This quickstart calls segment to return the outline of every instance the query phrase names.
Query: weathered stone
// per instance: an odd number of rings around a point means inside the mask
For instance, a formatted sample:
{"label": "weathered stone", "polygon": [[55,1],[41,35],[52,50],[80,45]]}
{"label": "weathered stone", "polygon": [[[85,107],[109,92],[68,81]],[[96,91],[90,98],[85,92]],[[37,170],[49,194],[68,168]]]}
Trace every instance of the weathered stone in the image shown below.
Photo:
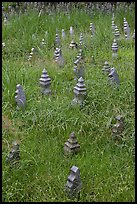
{"label": "weathered stone", "polygon": [[14,142],[13,143],[12,148],[9,154],[6,158],[6,162],[12,164],[16,162],[20,159],[20,154],[19,145],[16,141]]}
{"label": "weathered stone", "polygon": [[92,37],[95,33],[95,28],[93,24],[94,23],[90,23],[90,30],[92,34]]}
{"label": "weathered stone", "polygon": [[56,34],[55,42],[56,46],[60,46],[60,39],[58,34]]}
{"label": "weathered stone", "polygon": [[72,166],[70,175],[68,177],[67,182],[65,186],[65,190],[69,198],[73,198],[77,197],[80,192],[80,191],[82,187],[82,182],[80,176],[80,169],[79,171],[78,167],[74,166]]}
{"label": "weathered stone", "polygon": [[51,83],[51,80],[48,74],[47,75],[47,71],[44,69],[42,72],[41,78],[39,79],[41,88],[42,88],[41,92],[46,95],[51,93],[50,87]]}
{"label": "weathered stone", "polygon": [[72,40],[69,46],[69,47],[73,49],[78,47],[77,43],[75,42],[73,41],[75,40]]}
{"label": "weathered stone", "polygon": [[65,36],[65,32],[63,28],[62,31],[62,38],[65,38],[66,34]]}
{"label": "weathered stone", "polygon": [[105,61],[102,71],[108,74],[109,74],[111,69],[107,61]]}
{"label": "weathered stone", "polygon": [[116,117],[117,123],[113,126],[112,130],[113,136],[114,136],[118,135],[122,133],[124,129],[124,123],[123,122],[124,118],[123,117],[119,115],[119,116]]}
{"label": "weathered stone", "polygon": [[120,35],[119,30],[117,26],[115,26],[115,34],[114,34],[117,39],[118,39]]}
{"label": "weathered stone", "polygon": [[111,68],[109,75],[108,74],[109,80],[111,85],[120,85],[120,83],[118,75],[115,68]]}
{"label": "weathered stone", "polygon": [[15,95],[16,93],[15,98],[15,100],[17,104],[17,109],[24,108],[26,104],[26,98],[25,94],[23,90],[23,88],[19,83],[16,87]]}
{"label": "weathered stone", "polygon": [[115,25],[113,20],[112,23],[112,33],[115,34]]}
{"label": "weathered stone", "polygon": [[71,25],[70,28],[70,35],[74,35],[73,27]]}
{"label": "weathered stone", "polygon": [[72,103],[73,104],[78,104],[82,105],[84,100],[86,97],[86,88],[84,82],[84,80],[81,76],[78,80],[78,82],[74,88],[74,95],[75,95],[73,100]]}
{"label": "weathered stone", "polygon": [[78,144],[76,136],[74,132],[73,131],[70,135],[70,137],[67,142],[66,142],[64,146],[64,150],[65,154],[69,154],[78,152],[80,148],[80,145]]}
{"label": "weathered stone", "polygon": [[112,57],[117,57],[118,56],[117,51],[118,53],[118,45],[115,39],[114,40],[112,46]]}

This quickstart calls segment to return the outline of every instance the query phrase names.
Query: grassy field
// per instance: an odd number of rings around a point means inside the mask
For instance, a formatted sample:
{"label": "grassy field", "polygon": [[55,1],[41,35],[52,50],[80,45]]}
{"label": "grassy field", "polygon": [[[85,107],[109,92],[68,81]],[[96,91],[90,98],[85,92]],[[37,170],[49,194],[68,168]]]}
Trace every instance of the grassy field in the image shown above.
{"label": "grassy field", "polygon": [[[2,97],[2,182],[2,201],[5,202],[49,202],[67,202],[71,201],[66,195],[64,191],[64,186],[70,173],[70,168],[74,165],[79,168],[83,185],[80,194],[79,202],[131,202],[135,201],[135,159],[134,157],[135,135],[135,46],[132,37],[127,42],[124,38],[123,27],[123,19],[125,16],[130,26],[132,36],[135,26],[135,12],[125,12],[124,9],[115,13],[115,23],[118,27],[120,31],[121,37],[119,41],[118,59],[112,59],[111,46],[114,38],[111,29],[112,13],[108,14],[97,12],[88,15],[84,10],[73,9],[70,13],[70,19],[62,12],[58,13],[54,12],[49,15],[43,12],[39,18],[38,13],[31,10],[19,16],[15,15],[8,20],[7,25],[2,24],[2,42],[6,43],[2,50],[2,86],[3,90]],[[71,38],[69,31],[69,26],[73,26],[75,35],[74,40],[79,43],[79,36],[82,31],[85,45],[84,50],[85,83],[87,90],[87,97],[83,108],[70,106],[74,96],[73,90],[76,83],[74,79],[73,63],[77,55],[78,51],[73,51],[69,49],[69,45]],[[64,67],[58,67],[53,58],[54,51],[53,44],[55,40],[56,28],[58,29],[61,38],[61,29],[64,29],[66,33],[66,38],[61,40],[61,48],[65,63]],[[20,144],[20,154],[21,158],[18,167],[11,167],[4,162],[11,148],[11,145],[13,140],[18,140]],[[116,68],[120,80],[120,84],[119,88],[112,88],[108,83],[107,76],[102,73],[102,69],[105,61]],[[64,144],[73,130],[81,147],[79,154],[71,156],[64,155]],[[124,116],[124,122],[125,128],[122,134],[122,140],[119,144],[113,140],[111,129],[115,122],[115,117],[120,114]],[[27,100],[27,104],[25,110],[16,111],[16,105],[14,100],[16,85],[21,84],[24,88]],[[39,82],[40,77],[45,67],[52,81],[51,86],[52,94],[48,96],[42,96],[40,91]],[[91,39],[91,34],[89,28],[91,22],[95,24],[96,32],[95,37]],[[32,47],[38,48],[31,62],[27,60]],[[43,37],[46,43],[45,47],[40,46]],[[92,55],[94,56],[96,62],[92,62]],[[34,33],[35,39],[31,38]],[[47,30],[47,36],[44,35]]]}

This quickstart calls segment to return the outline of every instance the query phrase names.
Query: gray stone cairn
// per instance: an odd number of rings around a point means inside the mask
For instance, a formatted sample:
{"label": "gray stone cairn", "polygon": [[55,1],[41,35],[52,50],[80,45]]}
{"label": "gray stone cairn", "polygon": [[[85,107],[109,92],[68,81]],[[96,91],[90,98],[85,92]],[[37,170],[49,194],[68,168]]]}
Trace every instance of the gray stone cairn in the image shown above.
{"label": "gray stone cairn", "polygon": [[64,29],[62,29],[62,38],[65,38],[66,35]]}
{"label": "gray stone cairn", "polygon": [[71,25],[70,27],[70,34],[71,36],[74,35],[73,27]]}
{"label": "gray stone cairn", "polygon": [[70,135],[70,136],[67,142],[65,142],[64,149],[65,154],[69,154],[78,152],[80,148],[80,145],[78,144],[76,136],[74,132],[73,131]]}
{"label": "gray stone cairn", "polygon": [[80,48],[82,48],[83,42],[83,34],[81,32],[79,40],[79,44]]}
{"label": "gray stone cairn", "polygon": [[20,159],[20,154],[19,145],[15,140],[12,145],[12,148],[9,154],[6,158],[6,163],[8,163],[12,164],[16,162]]}
{"label": "gray stone cairn", "polygon": [[17,109],[24,108],[26,104],[26,98],[25,94],[23,90],[23,88],[19,83],[18,85],[17,83],[16,88],[15,95],[16,93],[15,97],[15,101],[17,104]]}
{"label": "gray stone cairn", "polygon": [[82,105],[84,100],[86,97],[86,88],[84,82],[84,80],[81,76],[78,80],[78,82],[74,88],[74,98],[72,102],[72,104],[78,104]]}
{"label": "gray stone cairn", "polygon": [[105,61],[102,71],[105,73],[109,74],[111,70],[111,69],[107,61]]}
{"label": "gray stone cairn", "polygon": [[41,94],[47,95],[51,93],[50,87],[51,83],[51,80],[48,74],[47,73],[46,69],[45,68],[42,72],[41,78],[39,79],[41,88],[42,88],[41,92],[43,93]]}
{"label": "gray stone cairn", "polygon": [[115,123],[112,129],[113,136],[116,136],[122,133],[124,129],[124,121],[123,123],[124,118],[120,115],[119,114],[116,118],[117,121],[116,124]]}
{"label": "gray stone cairn", "polygon": [[117,51],[118,53],[118,45],[115,39],[114,40],[112,46],[112,57],[117,58],[118,54]]}
{"label": "gray stone cairn", "polygon": [[63,66],[64,64],[64,58],[62,57],[62,53],[60,48],[56,48],[55,50],[54,57],[55,61],[59,66]]}
{"label": "gray stone cairn", "polygon": [[82,49],[80,49],[79,54],[78,53],[77,58],[74,62],[74,66],[75,80],[77,80],[81,77],[85,78],[84,77],[84,67],[83,62]]}
{"label": "gray stone cairn", "polygon": [[44,38],[43,38],[41,44],[43,48],[46,44]]}
{"label": "gray stone cairn", "polygon": [[135,28],[134,31],[133,36],[132,36],[135,41]]}
{"label": "gray stone cairn", "polygon": [[60,45],[60,39],[58,34],[56,34],[55,43],[58,48]]}
{"label": "gray stone cairn", "polygon": [[120,85],[119,77],[117,73],[115,68],[111,68],[109,75],[108,74],[109,80],[111,85]]}
{"label": "gray stone cairn", "polygon": [[113,20],[112,23],[112,33],[115,34],[115,25]]}
{"label": "gray stone cairn", "polygon": [[124,24],[124,31],[125,39],[130,39],[130,28],[128,23],[124,17],[124,22],[123,20]]}
{"label": "gray stone cairn", "polygon": [[91,35],[92,37],[95,33],[95,28],[93,24],[94,23],[90,23],[90,30],[92,35]]}
{"label": "gray stone cairn", "polygon": [[69,48],[73,48],[71,49],[77,48],[77,43],[73,40],[72,40],[69,46]]}
{"label": "gray stone cairn", "polygon": [[74,198],[78,196],[82,187],[82,182],[80,176],[80,169],[79,171],[78,167],[74,166],[71,167],[71,172],[69,176],[68,177],[65,187],[65,190],[69,198]]}
{"label": "gray stone cairn", "polygon": [[115,26],[115,34],[114,34],[117,39],[121,36],[120,35],[119,30],[117,26]]}
{"label": "gray stone cairn", "polygon": [[35,48],[32,48],[29,56],[28,60],[29,62],[32,58],[33,57]]}

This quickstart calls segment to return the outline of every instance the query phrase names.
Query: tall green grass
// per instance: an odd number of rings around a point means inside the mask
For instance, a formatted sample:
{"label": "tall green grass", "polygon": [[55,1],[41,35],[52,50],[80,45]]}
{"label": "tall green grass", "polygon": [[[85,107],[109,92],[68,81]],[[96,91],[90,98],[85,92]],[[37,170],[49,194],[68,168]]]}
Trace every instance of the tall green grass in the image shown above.
{"label": "tall green grass", "polygon": [[[135,200],[134,164],[134,123],[135,99],[134,95],[135,89],[134,71],[135,65],[135,53],[133,40],[126,42],[122,31],[123,19],[125,16],[133,34],[135,23],[135,16],[134,12],[126,13],[123,10],[115,13],[115,22],[119,29],[123,39],[119,42],[118,60],[112,60],[111,46],[113,41],[113,36],[111,33],[111,14],[106,14],[95,12],[95,15],[89,15],[82,11],[76,9],[71,11],[69,20],[67,15],[62,12],[49,15],[42,13],[39,18],[36,12],[30,11],[18,17],[14,16],[9,20],[8,25],[2,25],[2,40],[6,45],[2,52],[2,82],[3,90],[2,99],[3,112],[2,110],[3,122],[2,151],[3,155],[2,162],[2,202],[39,202],[60,202],[70,201],[65,194],[64,187],[72,165],[76,165],[80,170],[83,185],[80,196],[79,202],[111,202],[124,201],[130,202]],[[69,46],[71,39],[69,35],[69,27],[73,25],[75,36],[74,38],[78,43],[80,32],[83,32],[85,45],[84,51],[85,59],[85,83],[87,90],[87,97],[85,105],[82,109],[78,107],[72,107],[71,102],[74,96],[73,91],[76,81],[74,81],[73,62],[77,55],[77,51],[70,51]],[[62,44],[61,49],[66,62],[64,67],[60,68],[54,63],[53,56],[54,52],[53,45],[55,39],[56,27],[61,35],[61,28],[65,29],[66,35],[66,39],[61,41]],[[20,141],[21,159],[18,168],[12,168],[5,164],[5,159],[10,150],[11,142],[16,139]],[[105,61],[116,68],[120,79],[120,87],[116,89],[109,86],[107,80],[106,76],[102,74],[102,69]],[[77,155],[71,156],[65,156],[63,150],[64,144],[73,130],[76,134],[81,149]],[[115,117],[121,113],[124,117],[125,130],[122,134],[122,140],[118,145],[113,139],[111,133],[111,128],[115,122]],[[45,67],[52,80],[51,89],[53,93],[49,96],[43,97],[40,92],[39,79]],[[17,111],[14,99],[16,84],[22,84],[25,91],[27,100],[27,105],[24,111]],[[32,47],[39,48],[32,62],[27,61],[30,51]],[[96,35],[91,39],[89,29],[90,22],[94,23],[96,30]],[[39,44],[44,37],[47,45],[45,48],[41,48]],[[91,56],[93,55],[95,59],[95,65],[92,63]],[[36,37],[36,41],[31,38],[34,33]],[[47,30],[48,36],[44,36]]]}

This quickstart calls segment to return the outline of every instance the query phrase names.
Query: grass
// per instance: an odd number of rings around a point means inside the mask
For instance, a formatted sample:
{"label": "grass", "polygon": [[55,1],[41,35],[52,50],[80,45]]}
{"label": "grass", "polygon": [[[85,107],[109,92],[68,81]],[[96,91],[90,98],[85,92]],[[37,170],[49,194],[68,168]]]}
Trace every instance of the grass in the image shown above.
{"label": "grass", "polygon": [[[32,10],[18,17],[13,15],[6,25],[2,25],[2,42],[5,42],[6,47],[2,49],[2,84],[3,88],[2,105],[3,132],[2,141],[2,201],[5,202],[45,202],[68,202],[70,201],[65,194],[64,190],[64,186],[70,173],[70,168],[75,164],[80,170],[83,185],[80,196],[79,202],[131,202],[135,201],[135,178],[134,144],[135,128],[134,130],[135,92],[135,49],[133,40],[125,41],[122,28],[123,24],[123,18],[126,17],[133,33],[135,25],[135,16],[134,12],[129,12],[125,13],[124,10],[115,13],[115,22],[120,31],[122,38],[119,43],[118,60],[112,60],[111,46],[113,41],[113,36],[111,33],[111,21],[112,15],[95,12],[95,15],[74,9],[70,13],[70,19],[62,12],[49,15],[42,13],[40,17]],[[73,69],[73,62],[77,55],[77,51],[70,51],[68,47],[71,40],[69,33],[69,26],[73,26],[75,34],[75,39],[78,43],[80,32],[83,32],[85,45],[84,51],[85,59],[85,83],[87,90],[87,97],[85,105],[81,110],[79,107],[72,107],[71,102],[74,96],[73,89],[75,85]],[[66,39],[62,43],[62,53],[65,60],[65,65],[62,69],[55,64],[53,58],[54,50],[52,46],[55,39],[56,28],[60,31],[63,27],[66,33]],[[18,168],[13,168],[5,164],[5,159],[11,148],[11,144],[13,140],[20,140],[20,152],[21,158]],[[102,74],[102,69],[105,61],[116,68],[120,79],[120,87],[116,89],[109,86],[107,80],[106,76]],[[125,127],[121,143],[117,144],[112,138],[111,129],[112,125],[116,122],[115,117],[121,113],[125,118],[124,123]],[[74,130],[81,148],[80,152],[73,156],[65,156],[63,150],[64,144]],[[53,93],[49,96],[43,97],[40,92],[39,79],[45,67],[52,80],[51,89]],[[17,111],[14,99],[16,84],[23,85],[27,100],[27,105],[24,111]],[[32,47],[39,48],[31,63],[27,61],[30,51]],[[93,39],[90,38],[89,25],[92,21],[96,28],[96,34]],[[39,44],[44,37],[47,45],[45,48],[41,48]],[[95,61],[95,67],[90,58],[93,54]],[[34,33],[36,37],[36,41],[31,38]],[[44,36],[47,30],[48,36]]]}

